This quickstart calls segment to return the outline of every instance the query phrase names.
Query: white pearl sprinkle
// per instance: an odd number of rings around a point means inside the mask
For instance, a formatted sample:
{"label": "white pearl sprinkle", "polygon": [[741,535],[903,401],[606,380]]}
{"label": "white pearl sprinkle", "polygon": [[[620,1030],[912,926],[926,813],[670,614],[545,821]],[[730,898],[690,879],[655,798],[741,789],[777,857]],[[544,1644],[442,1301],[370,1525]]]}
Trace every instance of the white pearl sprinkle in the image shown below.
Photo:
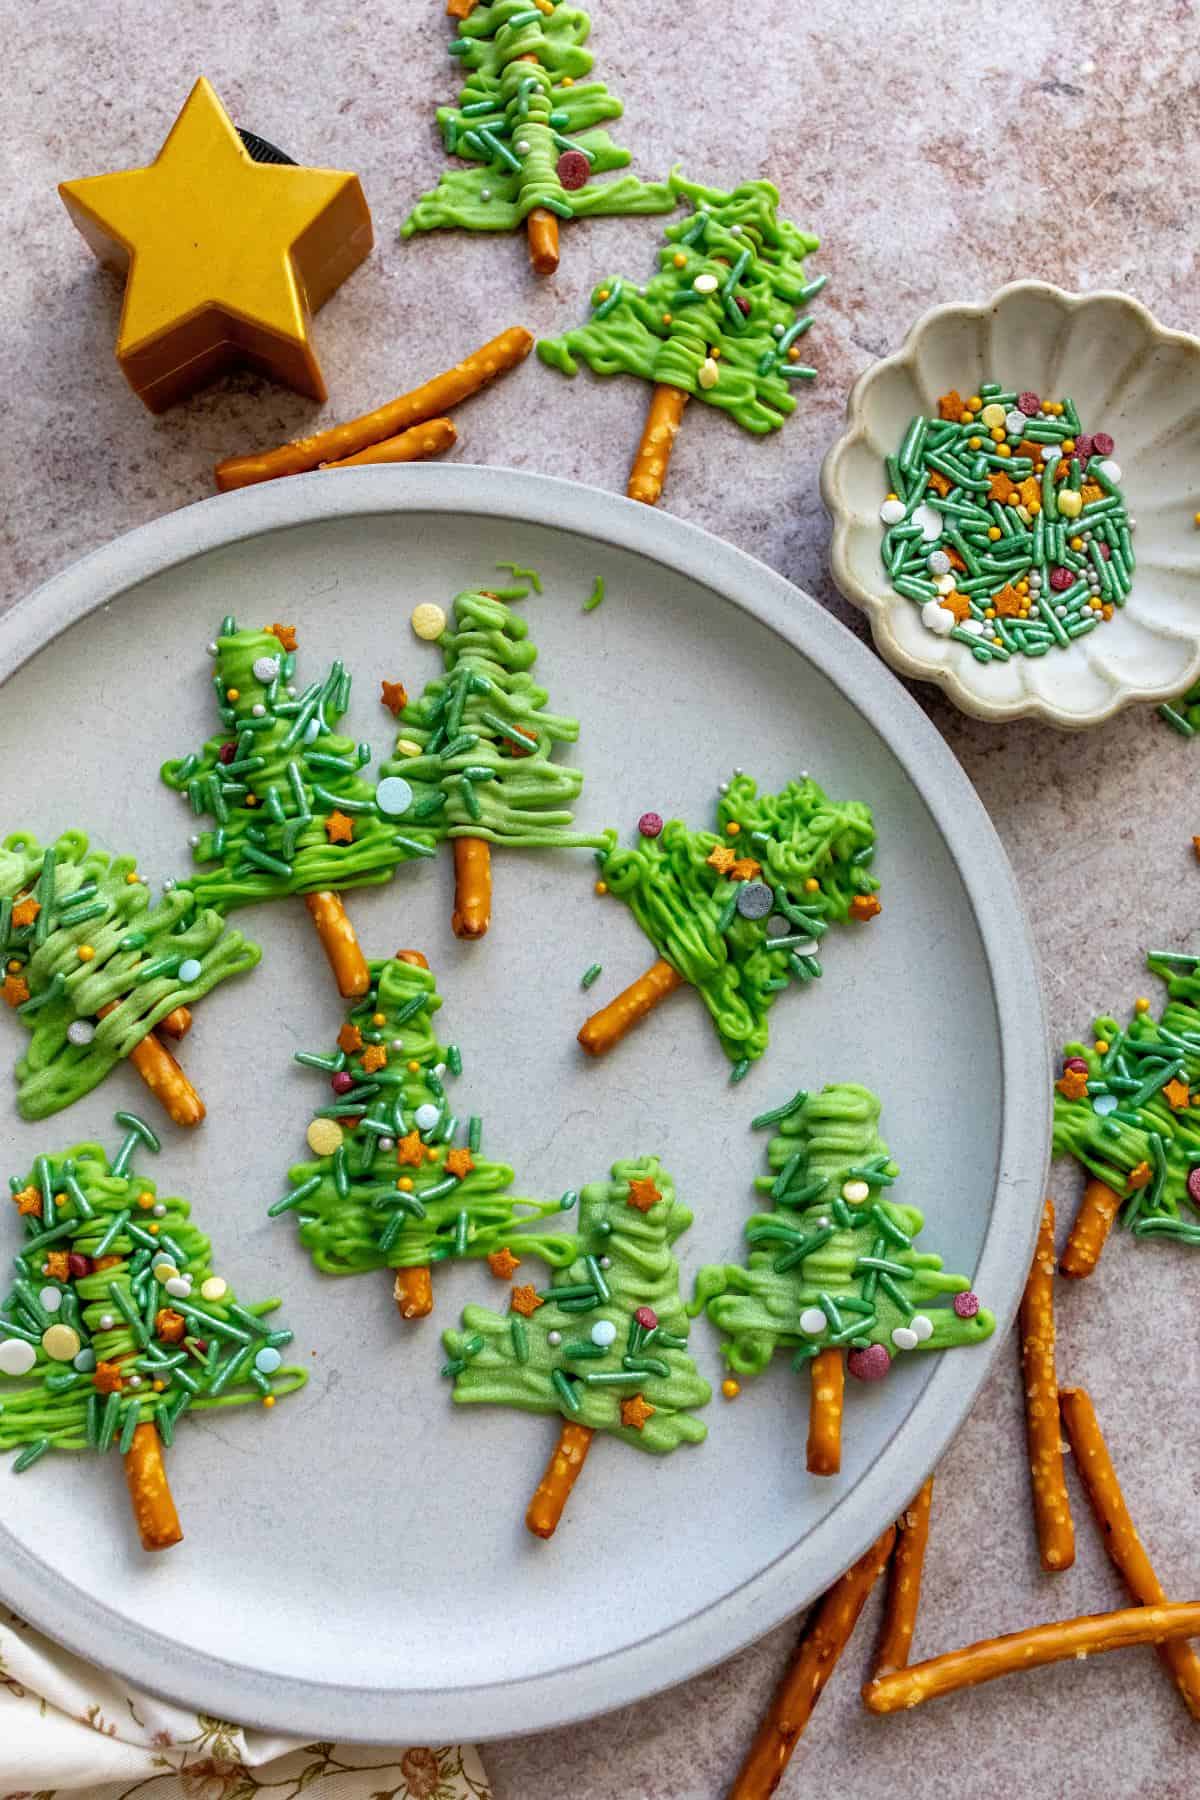
{"label": "white pearl sprinkle", "polygon": [[599,1266],[603,1269],[609,1269],[612,1265],[612,1259],[608,1256],[602,1256],[599,1260]]}
{"label": "white pearl sprinkle", "polygon": [[742,234],[742,226],[739,224],[735,224],[730,227],[730,235],[739,236]]}
{"label": "white pearl sprinkle", "polygon": [[387,1137],[380,1137],[377,1141],[379,1150],[384,1153],[389,1153],[395,1149],[395,1139],[389,1136]]}
{"label": "white pearl sprinkle", "polygon": [[210,641],[206,647],[207,654],[215,658],[218,654],[218,644],[214,641]]}
{"label": "white pearl sprinkle", "polygon": [[806,1334],[812,1336],[820,1335],[826,1328],[827,1322],[825,1314],[820,1308],[810,1307],[803,1310],[800,1317],[800,1328]]}
{"label": "white pearl sprinkle", "polygon": [[176,884],[174,878],[168,878],[163,881],[162,886],[164,892],[170,892],[174,890]]}
{"label": "white pearl sprinkle", "polygon": [[784,334],[784,327],[781,322],[772,326],[772,334],[777,337],[782,337]]}
{"label": "white pearl sprinkle", "polygon": [[113,1315],[106,1313],[101,1315],[98,1321],[98,1329],[104,1332],[111,1331],[114,1327],[115,1323]]}
{"label": "white pearl sprinkle", "polygon": [[941,606],[937,600],[930,600],[921,607],[921,619],[924,626],[939,637],[948,637],[953,630],[956,622],[954,613]]}
{"label": "white pearl sprinkle", "polygon": [[1116,483],[1120,481],[1122,472],[1119,464],[1109,457],[1100,461],[1097,466],[1100,472],[1106,476],[1111,482]]}
{"label": "white pearl sprinkle", "polygon": [[266,716],[266,706],[261,703],[257,703],[252,706],[251,712],[253,717],[261,718]]}
{"label": "white pearl sprinkle", "polygon": [[915,1314],[909,1322],[911,1329],[919,1341],[926,1341],[933,1335],[934,1327],[933,1321],[927,1316],[922,1314]]}
{"label": "white pearl sprinkle", "polygon": [[920,527],[923,537],[929,541],[940,536],[943,528],[943,516],[929,505],[922,503],[913,512],[911,521]]}
{"label": "white pearl sprinkle", "polygon": [[156,1202],[152,1208],[152,1215],[156,1218],[161,1218],[166,1216],[167,1209],[165,1204],[161,1202]]}
{"label": "white pearl sprinkle", "polygon": [[190,834],[188,840],[190,847],[194,848],[198,847],[200,840],[199,834]]}
{"label": "white pearl sprinkle", "polygon": [[943,574],[936,578],[935,585],[939,594],[945,595],[954,592],[956,584],[953,576],[949,574]]}
{"label": "white pearl sprinkle", "polygon": [[70,1043],[77,1046],[85,1046],[91,1043],[95,1035],[95,1027],[90,1020],[81,1019],[72,1021],[67,1028],[67,1038]]}
{"label": "white pearl sprinkle", "polygon": [[562,1338],[561,1332],[556,1330],[552,1330],[547,1333],[547,1343],[552,1347],[556,1347],[561,1344]]}
{"label": "white pearl sprinkle", "polygon": [[917,1347],[918,1339],[916,1333],[908,1327],[898,1326],[892,1332],[892,1343],[900,1350],[912,1350]]}
{"label": "white pearl sprinkle", "polygon": [[530,147],[528,140],[522,140],[516,141],[515,148],[518,154],[523,155],[528,154]]}
{"label": "white pearl sprinkle", "polygon": [[47,1287],[40,1292],[39,1299],[44,1310],[48,1313],[56,1313],[62,1305],[62,1292],[56,1287]]}
{"label": "white pearl sprinkle", "polygon": [[418,1131],[424,1132],[432,1129],[437,1123],[441,1115],[441,1109],[429,1101],[418,1106],[414,1114],[414,1121]]}
{"label": "white pearl sprinkle", "polygon": [[842,1186],[842,1196],[848,1203],[862,1203],[870,1197],[870,1185],[864,1180],[848,1180]]}
{"label": "white pearl sprinkle", "polygon": [[880,508],[880,519],[886,525],[898,524],[905,516],[905,504],[898,499],[885,499]]}
{"label": "white pearl sprinkle", "polygon": [[135,1374],[128,1377],[126,1384],[129,1388],[135,1390],[140,1388],[142,1384],[142,1379],[139,1375]]}
{"label": "white pearl sprinkle", "polygon": [[490,201],[491,197],[492,197],[490,188],[481,188],[479,196],[480,200],[484,202]]}

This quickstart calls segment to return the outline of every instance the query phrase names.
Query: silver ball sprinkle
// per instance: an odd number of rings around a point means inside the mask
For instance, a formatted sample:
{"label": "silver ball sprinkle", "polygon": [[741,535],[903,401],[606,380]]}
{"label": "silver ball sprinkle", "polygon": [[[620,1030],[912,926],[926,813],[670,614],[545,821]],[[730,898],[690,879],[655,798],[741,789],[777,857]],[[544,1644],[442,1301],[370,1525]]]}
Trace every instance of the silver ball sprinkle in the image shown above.
{"label": "silver ball sprinkle", "polygon": [[490,201],[492,194],[490,188],[485,188],[480,189],[479,197],[481,201],[485,202]]}
{"label": "silver ball sprinkle", "polygon": [[603,1269],[607,1269],[611,1267],[612,1261],[611,1257],[604,1255],[599,1260],[599,1266]]}
{"label": "silver ball sprinkle", "polygon": [[402,1052],[405,1047],[403,1038],[395,1038],[389,1042],[391,1050],[398,1052]]}
{"label": "silver ball sprinkle", "polygon": [[550,1330],[547,1335],[547,1343],[552,1347],[556,1347],[561,1344],[562,1338],[561,1332],[554,1330]]}
{"label": "silver ball sprinkle", "polygon": [[105,1332],[113,1330],[115,1325],[115,1320],[112,1314],[105,1313],[101,1315],[98,1321],[98,1330]]}
{"label": "silver ball sprinkle", "polygon": [[257,703],[252,706],[251,712],[253,717],[260,718],[265,717],[267,709],[263,703]]}
{"label": "silver ball sprinkle", "polygon": [[784,327],[782,323],[778,323],[772,326],[772,334],[777,337],[782,337],[784,334]]}
{"label": "silver ball sprinkle", "polygon": [[166,878],[162,884],[163,891],[168,892],[173,891],[176,885],[174,878]]}
{"label": "silver ball sprinkle", "polygon": [[530,147],[528,140],[521,139],[516,142],[515,147],[518,154],[523,155],[528,154]]}
{"label": "silver ball sprinkle", "polygon": [[166,1216],[167,1210],[166,1205],[161,1202],[156,1202],[152,1208],[152,1215],[156,1218],[162,1218]]}
{"label": "silver ball sprinkle", "polygon": [[139,1375],[136,1374],[129,1376],[126,1384],[132,1391],[140,1388],[142,1384],[142,1379]]}
{"label": "silver ball sprinkle", "polygon": [[206,648],[207,654],[214,658],[219,654],[217,642],[212,641],[207,644]]}
{"label": "silver ball sprinkle", "polygon": [[190,847],[197,848],[200,841],[200,836],[197,834],[191,834],[188,840]]}
{"label": "silver ball sprinkle", "polygon": [[285,690],[288,697],[295,697],[297,691],[295,685],[288,685]]}
{"label": "silver ball sprinkle", "polygon": [[395,1148],[395,1139],[389,1136],[387,1137],[380,1137],[378,1140],[378,1147],[381,1152],[388,1153],[392,1152]]}
{"label": "silver ball sprinkle", "polygon": [[719,784],[718,789],[719,793],[724,794],[728,794],[730,784],[727,782],[723,782]]}

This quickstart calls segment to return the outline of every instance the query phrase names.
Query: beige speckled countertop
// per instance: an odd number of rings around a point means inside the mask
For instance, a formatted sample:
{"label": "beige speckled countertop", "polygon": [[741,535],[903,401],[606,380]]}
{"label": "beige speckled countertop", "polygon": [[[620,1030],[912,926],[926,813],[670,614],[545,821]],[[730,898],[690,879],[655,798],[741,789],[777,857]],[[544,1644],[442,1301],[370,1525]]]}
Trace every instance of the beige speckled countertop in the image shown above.
{"label": "beige speckled countertop", "polygon": [[[364,9],[336,0],[311,9],[293,0],[179,0],[166,11],[143,0],[45,0],[37,9],[2,0],[7,65],[0,213],[5,274],[0,285],[0,608],[111,536],[208,493],[213,459],[364,410],[517,319],[546,332],[580,319],[590,285],[612,269],[649,270],[655,222],[611,221],[567,230],[558,278],[539,284],[515,241],[438,236],[401,248],[395,232],[408,203],[441,169],[430,108],[452,88],[439,0]],[[595,0],[597,70],[627,102],[619,134],[648,174],[681,157],[690,173],[718,182],[770,175],[790,213],[826,240],[815,264],[833,277],[808,345],[821,380],[780,438],[751,443],[720,415],[692,408],[674,460],[666,504],[762,557],[862,630],[830,586],[816,474],[852,381],[933,300],[980,297],[1017,275],[1133,290],[1170,326],[1194,325],[1200,41],[1190,0],[1119,6],[851,0],[714,10]],[[358,169],[375,216],[378,249],[319,316],[316,339],[332,397],[325,411],[248,375],[230,378],[157,420],[142,411],[111,360],[119,286],[97,269],[55,198],[56,180],[148,161],[198,73],[206,72],[236,118],[308,162]],[[1200,908],[1200,875],[1191,853],[1200,752],[1141,711],[1081,739],[1031,727],[985,728],[918,690],[987,804],[1019,873],[1039,943],[1055,1043],[1141,992],[1145,943],[1188,944]],[[875,1609],[834,1677],[779,1792],[783,1797],[856,1791],[877,1800],[910,1800],[923,1786],[1006,1799],[1179,1800],[1200,1788],[1200,1741],[1149,1650],[1011,1680],[890,1721],[867,1718],[857,1703]],[[1172,1598],[1200,1595],[1197,1260],[1188,1250],[1137,1248],[1115,1243],[1093,1284],[1060,1287],[1061,1372],[1093,1389],[1132,1508]],[[1004,1357],[940,1472],[918,1652],[1118,1603],[1118,1586],[1078,1499],[1079,1563],[1064,1577],[1040,1575],[1031,1530],[1015,1355]],[[724,1666],[651,1702],[570,1731],[494,1745],[486,1752],[500,1800],[710,1800],[724,1792],[796,1633],[786,1626]],[[636,381],[566,383],[533,364],[463,409],[457,458],[537,469],[621,489],[647,395]],[[930,1074],[930,1129],[947,1094],[969,1092],[969,1068]],[[1073,1201],[1077,1178],[1063,1167],[1055,1191]]]}

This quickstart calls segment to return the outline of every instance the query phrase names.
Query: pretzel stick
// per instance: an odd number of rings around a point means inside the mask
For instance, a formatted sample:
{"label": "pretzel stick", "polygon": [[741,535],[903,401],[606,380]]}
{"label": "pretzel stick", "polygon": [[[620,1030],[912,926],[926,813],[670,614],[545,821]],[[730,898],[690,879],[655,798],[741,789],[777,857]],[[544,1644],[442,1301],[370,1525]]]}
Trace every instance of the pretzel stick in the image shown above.
{"label": "pretzel stick", "polygon": [[561,1428],[556,1446],[527,1510],[526,1523],[529,1532],[546,1540],[553,1535],[575,1482],[584,1464],[594,1433],[592,1428],[565,1421]]}
{"label": "pretzel stick", "polygon": [[885,1567],[896,1536],[895,1526],[889,1526],[871,1548],[827,1591],[809,1617],[793,1657],[728,1794],[728,1800],[763,1800],[774,1792],[782,1778],[792,1754],[856,1624],[871,1589]]}
{"label": "pretzel stick", "polygon": [[535,339],[524,327],[510,327],[446,371],[374,411],[346,423],[284,445],[269,452],[225,459],[214,469],[217,489],[223,491],[317,468],[321,463],[340,461],[369,446],[443,414],[528,356]]}
{"label": "pretzel stick", "polygon": [[339,992],[344,997],[350,998],[363,996],[369,986],[369,971],[352,925],[339,895],[329,890],[307,894],[304,899],[336,980]]}
{"label": "pretzel stick", "polygon": [[1054,1253],[1054,1210],[1052,1200],[1045,1200],[1033,1262],[1021,1303],[1019,1316],[1027,1440],[1032,1487],[1032,1498],[1042,1568],[1048,1572],[1067,1570],[1075,1560],[1074,1534],[1064,1476],[1055,1361],[1055,1326],[1053,1305]]}
{"label": "pretzel stick", "polygon": [[841,1349],[835,1346],[820,1350],[810,1363],[811,1381],[809,1427],[807,1445],[807,1470],[814,1475],[829,1476],[837,1474],[840,1468],[841,1434],[844,1382],[844,1363]]}
{"label": "pretzel stick", "polygon": [[406,1321],[427,1316],[433,1311],[431,1271],[427,1264],[396,1269],[394,1285],[394,1298],[401,1315]]}
{"label": "pretzel stick", "polygon": [[369,446],[353,455],[320,464],[322,470],[334,470],[360,466],[407,463],[437,455],[453,445],[457,438],[456,428],[450,419],[442,417],[431,420]]}
{"label": "pretzel stick", "polygon": [[537,274],[545,276],[555,273],[559,265],[559,234],[558,219],[554,213],[545,208],[535,206],[527,216],[526,223],[530,263]]}
{"label": "pretzel stick", "polygon": [[1122,1203],[1121,1197],[1100,1180],[1093,1178],[1087,1181],[1082,1201],[1075,1215],[1059,1267],[1065,1277],[1079,1279],[1087,1277],[1095,1268]]}
{"label": "pretzel stick", "polygon": [[660,958],[611,1002],[588,1019],[578,1034],[578,1041],[589,1055],[598,1056],[605,1054],[663,999],[683,984],[683,979],[672,966]]}
{"label": "pretzel stick", "polygon": [[161,1019],[155,1029],[177,1041],[183,1038],[190,1029],[193,1021],[190,1009],[185,1005],[180,1005]]}
{"label": "pretzel stick", "polygon": [[886,1714],[910,1708],[929,1700],[1021,1670],[1133,1646],[1171,1642],[1200,1634],[1200,1605],[1200,1601],[1130,1608],[1034,1626],[996,1639],[984,1640],[867,1683],[862,1691],[865,1706],[873,1713]]}
{"label": "pretzel stick", "polygon": [[395,960],[413,966],[428,970],[429,964],[423,953],[410,949],[403,949],[395,952]]}
{"label": "pretzel stick", "polygon": [[460,939],[478,939],[485,935],[490,924],[491,881],[490,846],[486,840],[464,837],[453,839],[456,886],[452,923],[453,934]]}
{"label": "pretzel stick", "polygon": [[890,1569],[883,1625],[875,1659],[874,1679],[907,1666],[918,1613],[923,1566],[928,1537],[933,1481],[931,1475],[897,1523],[898,1535]]}
{"label": "pretzel stick", "polygon": [[[1106,1550],[1122,1578],[1131,1598],[1145,1606],[1166,1604],[1167,1596],[1152,1566],[1129,1513],[1089,1393],[1080,1387],[1060,1390],[1060,1410],[1078,1471],[1102,1534]],[[1172,1641],[1158,1645],[1156,1653],[1173,1680],[1194,1719],[1200,1720],[1200,1658],[1188,1643]]]}
{"label": "pretzel stick", "polygon": [[[204,1120],[206,1108],[175,1057],[151,1030],[129,1053],[128,1060],[173,1121],[183,1127],[194,1127]],[[103,1018],[113,1011],[121,1002],[113,1001],[100,1009],[97,1016]]]}
{"label": "pretzel stick", "polygon": [[627,485],[627,496],[649,505],[655,504],[661,495],[674,442],[689,395],[684,390],[659,383],[654,389],[640,441],[636,451]]}
{"label": "pretzel stick", "polygon": [[446,9],[447,15],[463,21],[469,17],[474,10],[479,0],[448,0]]}
{"label": "pretzel stick", "polygon": [[183,1534],[167,1479],[157,1427],[152,1423],[140,1423],[135,1429],[131,1446],[123,1460],[131,1502],[143,1549],[149,1552],[164,1550],[180,1542]]}

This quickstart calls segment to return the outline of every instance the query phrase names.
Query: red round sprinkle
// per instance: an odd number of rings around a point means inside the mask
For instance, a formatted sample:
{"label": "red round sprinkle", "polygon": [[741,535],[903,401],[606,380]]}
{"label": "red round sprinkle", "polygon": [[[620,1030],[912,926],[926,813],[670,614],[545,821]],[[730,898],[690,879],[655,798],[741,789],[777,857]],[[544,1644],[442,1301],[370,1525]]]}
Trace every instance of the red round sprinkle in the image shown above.
{"label": "red round sprinkle", "polygon": [[1075,443],[1075,454],[1082,463],[1086,463],[1093,453],[1096,446],[1094,437],[1090,434],[1083,433],[1077,437]]}
{"label": "red round sprinkle", "polygon": [[1190,1199],[1200,1206],[1200,1164],[1189,1171],[1187,1179],[1187,1191]]}
{"label": "red round sprinkle", "polygon": [[980,1302],[978,1296],[972,1291],[966,1291],[958,1294],[954,1297],[953,1306],[955,1312],[958,1317],[965,1319],[974,1317],[980,1311]]}
{"label": "red round sprinkle", "polygon": [[1028,417],[1036,416],[1040,408],[1040,398],[1034,391],[1027,390],[1019,394],[1017,402],[1018,409]]}
{"label": "red round sprinkle", "polygon": [[582,151],[572,149],[563,152],[558,159],[556,167],[559,180],[564,189],[570,191],[579,189],[587,182],[590,172],[590,164],[588,158]]}
{"label": "red round sprinkle", "polygon": [[871,1381],[883,1379],[888,1373],[891,1365],[891,1356],[884,1345],[876,1343],[863,1350],[851,1351],[847,1359],[847,1366],[851,1375],[863,1381]]}
{"label": "red round sprinkle", "polygon": [[751,311],[751,305],[749,299],[741,295],[733,295],[734,302],[743,315],[748,316]]}
{"label": "red round sprinkle", "polygon": [[1071,570],[1061,565],[1056,565],[1050,573],[1050,587],[1057,591],[1064,591],[1072,586],[1075,578]]}
{"label": "red round sprinkle", "polygon": [[648,1330],[654,1329],[659,1324],[658,1315],[652,1307],[642,1306],[636,1309],[634,1316],[635,1320],[639,1325]]}
{"label": "red round sprinkle", "polygon": [[232,762],[236,755],[236,745],[233,741],[222,744],[218,753],[220,762],[224,764]]}
{"label": "red round sprinkle", "polygon": [[84,1278],[94,1272],[94,1264],[91,1258],[80,1253],[70,1252],[68,1256],[68,1267],[69,1277],[73,1280]]}
{"label": "red round sprinkle", "polygon": [[659,836],[663,829],[663,820],[661,815],[653,811],[649,811],[640,816],[638,823],[638,830],[641,836],[653,838]]}
{"label": "red round sprinkle", "polygon": [[1099,432],[1092,435],[1092,443],[1095,453],[1105,457],[1111,456],[1115,447],[1114,441],[1110,434]]}
{"label": "red round sprinkle", "polygon": [[1086,1074],[1088,1071],[1088,1066],[1085,1060],[1081,1057],[1071,1057],[1066,1059],[1063,1066],[1065,1071],[1072,1071]]}
{"label": "red round sprinkle", "polygon": [[1111,548],[1107,542],[1102,542],[1099,547],[1101,556],[1104,560],[1109,560],[1111,556]]}
{"label": "red round sprinkle", "polygon": [[336,1094],[343,1094],[349,1091],[354,1085],[354,1078],[349,1072],[341,1071],[333,1075],[331,1079],[331,1087]]}

